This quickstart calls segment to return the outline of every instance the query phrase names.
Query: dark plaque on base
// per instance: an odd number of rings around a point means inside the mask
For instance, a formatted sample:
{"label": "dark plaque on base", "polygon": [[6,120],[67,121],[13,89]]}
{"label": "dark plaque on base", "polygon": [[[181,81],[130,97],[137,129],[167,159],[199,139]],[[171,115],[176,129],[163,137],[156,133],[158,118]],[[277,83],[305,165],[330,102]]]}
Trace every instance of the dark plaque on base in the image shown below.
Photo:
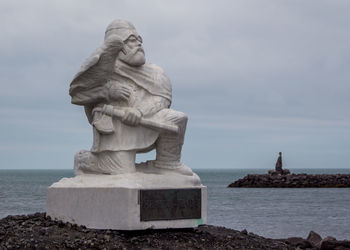
{"label": "dark plaque on base", "polygon": [[164,189],[144,190],[140,190],[140,220],[143,221],[170,220],[191,219],[201,219],[201,189],[194,188],[196,189]]}

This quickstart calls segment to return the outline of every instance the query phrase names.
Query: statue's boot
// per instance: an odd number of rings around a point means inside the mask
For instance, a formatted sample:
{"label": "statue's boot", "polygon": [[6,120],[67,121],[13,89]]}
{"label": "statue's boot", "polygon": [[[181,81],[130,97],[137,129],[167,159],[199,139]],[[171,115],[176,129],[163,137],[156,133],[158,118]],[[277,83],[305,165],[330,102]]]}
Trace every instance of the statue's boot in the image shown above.
{"label": "statue's boot", "polygon": [[184,141],[185,132],[188,118],[184,113],[178,111],[170,110],[165,114],[165,120],[173,124],[178,125],[179,129],[178,133],[161,133],[159,137],[156,142],[156,159],[153,164],[155,168],[161,169],[164,172],[172,172],[192,176],[193,174],[192,170],[187,166],[181,162],[181,152]]}
{"label": "statue's boot", "polygon": [[87,173],[94,173],[94,166],[98,165],[97,164],[97,158],[94,154],[89,151],[85,150],[82,150],[75,154],[74,161],[74,172],[76,176],[79,175],[81,175]]}
{"label": "statue's boot", "polygon": [[170,172],[177,173],[184,175],[192,176],[193,175],[193,171],[189,167],[184,164],[180,162],[176,164],[175,164],[172,162],[171,164],[167,164],[170,162],[165,162],[157,161],[158,160],[154,161],[154,167],[162,170],[160,171],[164,173]]}
{"label": "statue's boot", "polygon": [[171,166],[163,164],[163,162],[161,162],[154,160],[150,160],[148,161],[136,164],[137,173],[138,172],[140,172],[152,174],[165,174],[174,173],[189,176],[193,176],[194,173],[192,171],[189,167],[182,163],[176,166],[172,165]]}
{"label": "statue's boot", "polygon": [[162,169],[164,173],[165,172],[169,171],[174,172],[185,175],[189,175],[189,176],[193,175],[193,173],[191,169],[180,161],[181,157],[181,154],[182,144],[175,145],[167,144],[162,144],[161,146],[157,147],[156,152],[156,159],[153,164],[155,168],[157,168]]}
{"label": "statue's boot", "polygon": [[133,151],[107,151],[96,153],[86,150],[82,150],[75,154],[74,163],[74,169],[75,175],[90,174],[104,174],[113,175],[118,174],[131,173],[135,172],[135,161],[136,153]]}
{"label": "statue's boot", "polygon": [[[179,126],[180,130],[178,134],[168,133],[161,134],[158,139],[156,143],[156,159],[153,164],[154,167],[160,169],[164,172],[169,172],[169,171],[191,176],[193,173],[191,169],[187,166],[181,162],[181,152],[183,144],[184,138],[184,128],[182,131],[183,126]],[[181,125],[186,125],[187,117],[185,123]]]}

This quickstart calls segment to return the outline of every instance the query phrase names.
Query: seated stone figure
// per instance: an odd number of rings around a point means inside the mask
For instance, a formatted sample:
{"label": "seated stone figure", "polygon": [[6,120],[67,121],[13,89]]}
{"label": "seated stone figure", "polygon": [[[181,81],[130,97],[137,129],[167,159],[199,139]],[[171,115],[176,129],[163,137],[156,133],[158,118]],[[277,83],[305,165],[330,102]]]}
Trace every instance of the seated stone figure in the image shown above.
{"label": "seated stone figure", "polygon": [[282,169],[282,152],[279,152],[279,156],[276,162],[275,166],[275,170],[270,170],[267,172],[271,175],[286,175],[290,174],[290,171],[287,169]]}
{"label": "seated stone figure", "polygon": [[[164,173],[171,171],[186,175],[193,175],[191,169],[181,163],[181,151],[186,129],[187,117],[184,113],[170,109],[172,98],[172,89],[170,81],[161,68],[151,63],[146,62],[141,38],[134,27],[130,22],[122,20],[115,20],[107,27],[103,45],[85,61],[70,85],[70,93],[73,104],[84,106],[86,115],[93,128],[93,145],[90,151],[81,151],[76,154],[74,166],[76,174],[88,173],[113,174],[132,173],[136,171],[154,173]],[[156,148],[156,159],[152,161],[135,165],[136,154],[147,152]],[[118,111],[120,116],[112,115],[106,111],[109,107]],[[162,128],[169,126],[177,129],[172,131]]]}
{"label": "seated stone figure", "polygon": [[275,165],[275,169],[276,173],[282,174],[283,170],[282,172],[282,152],[279,152],[279,156],[277,160]]}

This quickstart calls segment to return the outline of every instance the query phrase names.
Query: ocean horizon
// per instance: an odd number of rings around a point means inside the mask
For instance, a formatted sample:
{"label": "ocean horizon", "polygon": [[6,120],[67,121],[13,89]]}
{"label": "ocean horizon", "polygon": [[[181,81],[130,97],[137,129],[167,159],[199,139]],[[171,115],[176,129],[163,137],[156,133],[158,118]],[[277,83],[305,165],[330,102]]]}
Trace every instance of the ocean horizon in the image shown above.
{"label": "ocean horizon", "polygon": [[[285,188],[281,189],[275,188],[226,188],[230,183],[249,174],[258,174],[267,173],[268,169],[194,169],[201,179],[203,185],[207,186],[208,192],[208,224],[240,230],[246,229],[248,231],[268,238],[307,237],[308,233],[312,230],[318,233],[323,237],[332,236],[340,240],[345,239],[350,239],[350,188]],[[37,212],[45,212],[47,188],[53,183],[64,177],[74,177],[73,169],[0,169],[0,219],[10,215],[29,214]],[[290,169],[292,173],[325,174],[350,174],[350,169],[298,169]]]}

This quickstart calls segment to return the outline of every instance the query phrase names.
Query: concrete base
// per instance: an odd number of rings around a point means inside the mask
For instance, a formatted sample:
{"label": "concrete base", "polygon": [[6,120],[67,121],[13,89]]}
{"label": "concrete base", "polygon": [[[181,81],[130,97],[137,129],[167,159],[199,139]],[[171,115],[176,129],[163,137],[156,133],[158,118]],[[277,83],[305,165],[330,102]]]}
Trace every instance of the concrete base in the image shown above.
{"label": "concrete base", "polygon": [[[68,179],[66,178],[54,184],[48,189],[46,214],[54,219],[86,226],[87,228],[102,229],[131,230],[174,228],[187,228],[196,227],[201,224],[206,224],[207,220],[207,192],[206,187],[201,185],[180,187],[176,185],[172,187],[168,185],[164,187],[154,187],[158,184],[154,183],[154,178],[162,178],[162,182],[167,178],[173,178],[175,177],[157,176],[147,174],[135,177],[143,181],[141,186],[139,182],[135,182],[135,187],[129,181],[127,185],[102,185],[101,182],[104,177],[100,175],[95,178],[90,175],[76,177]],[[140,221],[140,201],[139,190],[144,189],[163,189],[165,188],[170,189],[193,188],[201,188],[201,214],[202,218],[198,219],[165,220],[151,221]],[[100,185],[79,185],[76,183],[83,183],[91,178],[95,179]],[[102,178],[99,182],[96,179]],[[119,174],[117,178],[122,178]],[[145,188],[139,187],[144,185]],[[110,181],[112,177],[108,177]]]}

